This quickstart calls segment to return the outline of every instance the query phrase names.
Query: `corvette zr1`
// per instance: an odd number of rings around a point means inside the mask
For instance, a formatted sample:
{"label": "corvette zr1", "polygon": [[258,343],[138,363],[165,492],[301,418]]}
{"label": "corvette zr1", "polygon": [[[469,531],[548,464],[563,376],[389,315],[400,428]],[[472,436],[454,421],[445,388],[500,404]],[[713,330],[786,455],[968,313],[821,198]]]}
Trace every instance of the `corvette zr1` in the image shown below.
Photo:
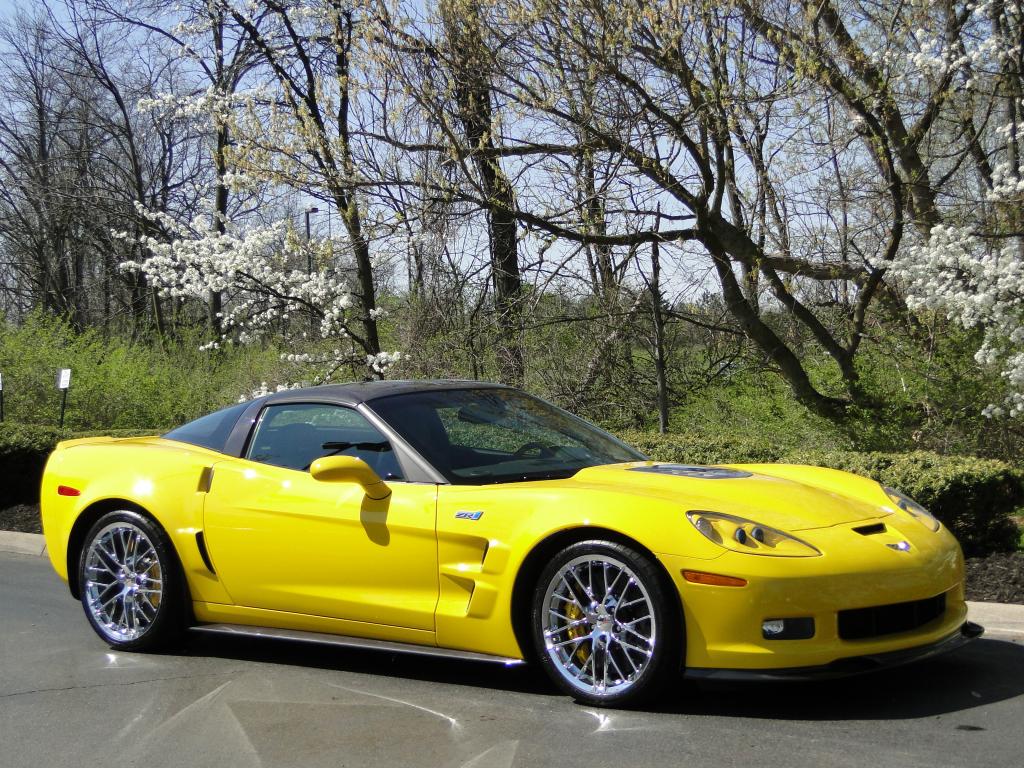
{"label": "corvette zr1", "polygon": [[93,629],[113,648],[144,651],[173,644],[184,629],[277,636],[399,651],[540,664],[560,688],[584,703],[619,706],[637,704],[680,676],[752,679],[829,677],[912,661],[954,648],[982,631],[966,620],[961,548],[945,527],[916,502],[867,478],[818,467],[785,465],[692,466],[654,462],[589,423],[517,389],[477,382],[361,382],[285,391],[222,409],[155,438],[84,438],[60,443],[47,462],[41,492],[43,524],[51,563],[82,604]]}

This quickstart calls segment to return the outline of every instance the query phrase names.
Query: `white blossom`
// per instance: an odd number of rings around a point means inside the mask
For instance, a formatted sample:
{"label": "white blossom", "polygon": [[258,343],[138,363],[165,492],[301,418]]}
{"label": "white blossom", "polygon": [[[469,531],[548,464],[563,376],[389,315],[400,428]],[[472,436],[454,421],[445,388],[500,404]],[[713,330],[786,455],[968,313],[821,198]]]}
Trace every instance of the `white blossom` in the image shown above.
{"label": "white blossom", "polygon": [[381,352],[375,355],[367,355],[366,365],[376,373],[383,374],[398,363],[403,359],[403,355],[398,352]]}
{"label": "white blossom", "polygon": [[[210,217],[183,224],[166,214],[149,212],[141,208],[139,212],[171,236],[167,240],[145,235],[140,239],[146,257],[119,265],[124,270],[141,272],[163,296],[205,301],[212,291],[224,295],[224,309],[219,315],[221,336],[202,345],[204,350],[216,350],[227,344],[251,344],[291,334],[309,345],[328,340],[349,339],[348,313],[354,302],[346,281],[327,270],[295,269],[290,265],[307,261],[308,249],[317,245],[301,241],[289,233],[285,221],[262,227],[243,228],[226,221],[223,232],[218,231]],[[345,362],[362,362],[353,349],[345,350],[340,347],[330,350],[297,350],[282,355],[282,361],[307,370],[319,384],[328,380]],[[381,376],[402,358],[400,352],[366,356],[366,364],[370,371]],[[117,233],[122,239],[131,237],[126,233]],[[384,315],[382,309],[373,316]]]}
{"label": "white blossom", "polygon": [[[967,328],[980,328],[984,340],[974,356],[980,364],[998,367],[1008,388],[1004,403],[990,405],[982,412],[989,417],[1024,417],[1024,261],[1018,237],[986,237],[970,227],[939,225],[932,229],[926,242],[906,249],[892,264],[891,273],[906,281],[908,306],[912,309],[938,310]],[[988,196],[995,204],[1020,206],[1024,190],[1024,168],[1012,168],[1003,163],[994,170],[994,187]]]}

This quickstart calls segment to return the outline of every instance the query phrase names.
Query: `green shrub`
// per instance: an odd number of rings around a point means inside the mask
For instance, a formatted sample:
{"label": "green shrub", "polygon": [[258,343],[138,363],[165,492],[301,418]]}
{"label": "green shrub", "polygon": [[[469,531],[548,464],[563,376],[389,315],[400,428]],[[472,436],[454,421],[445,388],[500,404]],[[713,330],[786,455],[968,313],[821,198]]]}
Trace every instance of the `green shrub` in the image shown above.
{"label": "green shrub", "polygon": [[884,485],[898,489],[925,506],[954,533],[968,556],[1014,550],[1019,546],[1020,533],[1013,518],[1024,504],[1024,473],[1002,461],[963,456],[945,456],[928,452],[900,453],[798,450],[747,438],[716,436],[622,432],[620,437],[657,461],[698,464],[782,462],[830,467],[873,478]]}
{"label": "green shrub", "polygon": [[656,433],[633,431],[622,431],[617,434],[621,439],[655,460],[660,461],[689,464],[742,463],[767,463],[779,461],[787,452],[787,447],[770,444],[763,440],[729,435],[710,436],[706,435],[672,433],[664,435]]}
{"label": "green shrub", "polygon": [[156,426],[168,429],[237,401],[242,394],[251,391],[282,366],[276,348],[232,347],[216,352],[200,352],[200,337],[186,336],[177,342],[167,341],[160,345],[135,342],[125,338],[103,336],[97,329],[76,332],[61,319],[33,313],[17,327],[0,319],[0,370],[3,374],[6,418],[23,423],[58,425],[61,397],[55,385],[58,368],[72,368],[71,388],[68,395],[65,425],[71,430],[104,429],[144,429]]}

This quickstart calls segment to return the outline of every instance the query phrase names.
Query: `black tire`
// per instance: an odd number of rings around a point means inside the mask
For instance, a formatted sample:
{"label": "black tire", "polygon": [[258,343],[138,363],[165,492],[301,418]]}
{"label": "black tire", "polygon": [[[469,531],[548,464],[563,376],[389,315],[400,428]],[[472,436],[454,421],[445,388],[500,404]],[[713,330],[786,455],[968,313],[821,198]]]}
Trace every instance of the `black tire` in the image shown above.
{"label": "black tire", "polygon": [[571,544],[555,555],[536,580],[531,607],[531,635],[539,664],[558,687],[579,702],[594,706],[633,707],[652,700],[669,684],[680,684],[685,641],[679,596],[658,563],[649,556],[622,544],[597,539]]}
{"label": "black tire", "polygon": [[79,556],[78,569],[81,600],[87,618],[96,633],[114,649],[129,651],[155,651],[171,647],[179,641],[187,623],[188,590],[176,552],[165,532],[150,518],[134,510],[123,509],[106,513],[97,520],[86,535]]}

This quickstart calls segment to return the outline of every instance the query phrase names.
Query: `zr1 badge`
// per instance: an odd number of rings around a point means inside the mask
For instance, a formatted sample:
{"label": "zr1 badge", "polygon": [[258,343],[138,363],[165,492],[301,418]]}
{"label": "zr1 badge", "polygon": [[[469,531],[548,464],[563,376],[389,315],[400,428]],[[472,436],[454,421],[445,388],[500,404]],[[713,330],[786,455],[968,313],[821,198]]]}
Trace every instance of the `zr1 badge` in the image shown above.
{"label": "zr1 badge", "polygon": [[478,520],[483,516],[483,511],[457,511],[455,514],[456,519]]}

